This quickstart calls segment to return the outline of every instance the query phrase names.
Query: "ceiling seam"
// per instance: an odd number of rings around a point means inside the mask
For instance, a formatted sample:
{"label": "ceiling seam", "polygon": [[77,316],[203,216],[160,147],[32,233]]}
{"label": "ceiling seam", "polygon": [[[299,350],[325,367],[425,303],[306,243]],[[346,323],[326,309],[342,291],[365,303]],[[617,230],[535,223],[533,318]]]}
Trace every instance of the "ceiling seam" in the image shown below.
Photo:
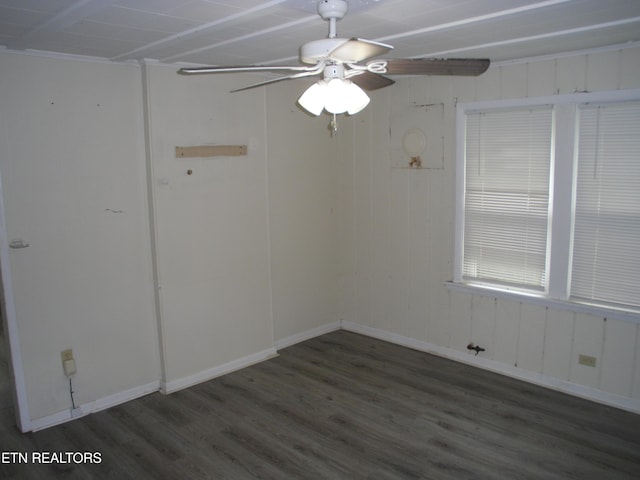
{"label": "ceiling seam", "polygon": [[118,55],[111,58],[111,60],[120,60],[129,57],[143,51],[151,49],[158,46],[177,41],[181,41],[187,37],[198,34],[213,27],[227,23],[231,21],[263,10],[282,3],[288,0],[272,0],[265,3],[219,19],[198,26],[175,34],[160,40],[158,40]]}
{"label": "ceiling seam", "polygon": [[[509,9],[469,18],[457,21],[445,23],[392,35],[385,36],[376,38],[375,41],[382,42],[400,38],[404,38],[421,34],[439,31],[494,19],[543,8],[567,3],[574,0],[548,0],[538,3]],[[264,64],[268,64],[295,60],[297,57],[291,56],[272,61],[264,62]],[[406,58],[420,58],[436,54],[425,54]],[[458,51],[465,51],[468,47],[455,50]]]}
{"label": "ceiling seam", "polygon": [[528,41],[546,39],[570,34],[586,32],[623,25],[627,24],[640,22],[640,17],[632,17],[632,18],[581,27],[551,32],[506,40],[491,42],[483,44],[437,52],[407,58],[421,58],[424,56],[439,56],[491,47],[511,45]]}
{"label": "ceiling seam", "polygon": [[50,18],[37,25],[14,40],[8,43],[9,48],[21,49],[26,47],[26,42],[41,32],[57,32],[86,18],[88,12],[93,13],[114,3],[115,0],[79,0],[70,6],[62,10]]}
{"label": "ceiling seam", "polygon": [[509,9],[469,18],[414,30],[397,34],[376,38],[376,40],[381,42],[400,38],[404,38],[420,34],[433,32],[457,27],[470,24],[503,17],[525,12],[537,9],[561,4],[573,1],[574,0],[549,0],[538,3]]}
{"label": "ceiling seam", "polygon": [[290,27],[295,26],[317,20],[317,15],[313,15],[268,28],[230,39],[210,45],[194,49],[167,57],[160,59],[164,62],[172,61],[178,58],[197,53],[238,42],[244,40],[260,36]]}
{"label": "ceiling seam", "polygon": [[[442,30],[493,19],[533,10],[561,4],[573,1],[574,0],[548,0],[534,4],[518,7],[453,22],[451,22],[383,37],[376,38],[376,41],[384,41],[411,36],[419,34]],[[297,24],[293,22],[279,26],[242,36],[215,44],[195,49],[160,59],[164,62],[170,62],[182,57],[237,42],[243,40],[275,31]],[[280,61],[294,61],[297,57],[292,56],[277,60]],[[267,65],[278,61],[260,62]],[[313,16],[308,19],[318,18]]]}

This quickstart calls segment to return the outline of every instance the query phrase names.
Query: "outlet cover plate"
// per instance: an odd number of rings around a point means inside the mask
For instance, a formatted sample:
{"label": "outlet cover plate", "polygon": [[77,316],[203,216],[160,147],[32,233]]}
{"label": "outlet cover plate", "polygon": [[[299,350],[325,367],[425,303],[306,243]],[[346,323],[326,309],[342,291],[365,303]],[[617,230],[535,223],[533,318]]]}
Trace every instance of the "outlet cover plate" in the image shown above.
{"label": "outlet cover plate", "polygon": [[587,355],[580,354],[578,360],[579,364],[591,367],[596,367],[596,357]]}
{"label": "outlet cover plate", "polygon": [[64,350],[61,352],[61,356],[62,362],[64,362],[69,360],[73,360],[73,354],[72,349],[66,349],[68,350]]}

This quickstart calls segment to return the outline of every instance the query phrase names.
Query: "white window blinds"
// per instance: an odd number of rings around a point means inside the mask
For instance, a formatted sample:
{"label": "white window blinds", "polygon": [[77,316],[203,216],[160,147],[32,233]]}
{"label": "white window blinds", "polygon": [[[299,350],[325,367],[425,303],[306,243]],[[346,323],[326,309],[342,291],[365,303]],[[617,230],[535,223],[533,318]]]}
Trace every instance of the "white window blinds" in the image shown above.
{"label": "white window blinds", "polygon": [[636,306],[640,306],[640,101],[602,105],[585,105],[579,108],[579,124],[575,205],[571,283],[571,296],[577,298]]}
{"label": "white window blinds", "polygon": [[466,117],[465,140],[465,170],[463,278],[540,289],[544,289],[546,278],[546,262],[552,139],[553,109],[547,106],[523,109],[468,113]]}

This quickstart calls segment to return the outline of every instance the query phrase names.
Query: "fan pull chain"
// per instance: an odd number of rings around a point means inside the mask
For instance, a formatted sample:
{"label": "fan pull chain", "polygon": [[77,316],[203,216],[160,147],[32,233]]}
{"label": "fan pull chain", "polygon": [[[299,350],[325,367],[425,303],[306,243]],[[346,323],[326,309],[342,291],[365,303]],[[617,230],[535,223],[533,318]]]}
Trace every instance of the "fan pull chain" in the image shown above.
{"label": "fan pull chain", "polygon": [[338,134],[337,133],[338,127],[336,114],[334,113],[331,121],[329,125],[330,133],[331,137],[333,137]]}

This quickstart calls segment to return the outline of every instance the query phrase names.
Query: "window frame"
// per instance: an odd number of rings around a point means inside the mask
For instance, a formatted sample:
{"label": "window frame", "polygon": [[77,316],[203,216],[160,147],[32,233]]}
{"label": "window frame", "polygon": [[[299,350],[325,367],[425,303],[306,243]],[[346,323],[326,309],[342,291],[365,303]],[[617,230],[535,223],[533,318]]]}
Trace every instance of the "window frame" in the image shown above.
{"label": "window frame", "polygon": [[[533,234],[532,239],[536,237],[535,233],[539,227],[544,227],[544,235],[540,235],[542,241],[538,242],[533,241],[534,248],[528,249],[523,244],[529,244],[529,235],[526,241],[522,238],[516,237],[512,242],[506,241],[512,249],[517,249],[526,248],[526,254],[523,250],[524,255],[523,260],[527,258],[533,259],[533,263],[541,268],[541,278],[543,281],[548,268],[548,252],[546,247],[549,243],[549,238],[551,216],[548,214],[551,212],[550,205],[552,198],[551,182],[553,170],[553,129],[555,122],[555,113],[553,105],[545,104],[533,107],[519,108],[504,108],[476,110],[466,112],[465,131],[465,136],[464,140],[465,146],[465,161],[472,161],[471,168],[467,165],[464,166],[464,194],[463,198],[464,202],[463,211],[470,206],[480,207],[478,203],[482,204],[488,202],[493,205],[498,205],[488,211],[483,209],[479,210],[482,218],[476,219],[480,225],[488,223],[493,224],[497,221],[496,227],[510,225],[509,223],[503,224],[499,220],[502,215],[516,214],[516,210],[512,210],[512,205],[501,202],[494,204],[494,200],[507,193],[522,201],[524,196],[527,196],[526,204],[536,205],[541,204],[540,197],[545,197],[546,207],[539,209],[534,208],[519,212],[522,216],[524,224],[520,225],[527,232],[531,226]],[[484,163],[485,158],[479,156],[481,147],[476,146],[476,152],[469,152],[469,145],[465,145],[469,138],[470,131],[477,133],[477,129],[480,124],[485,124],[484,117],[490,125],[492,122],[491,118],[496,122],[496,118],[493,114],[497,114],[516,115],[509,119],[509,123],[516,123],[516,134],[524,135],[522,117],[525,117],[525,123],[529,123],[537,116],[541,115],[546,117],[547,122],[537,124],[539,128],[548,129],[549,137],[538,137],[545,145],[536,143],[532,149],[515,152],[517,157],[513,159],[517,165],[521,166],[526,164],[527,168],[531,168],[532,164],[530,162],[531,155],[541,154],[550,155],[550,163],[540,169],[548,171],[548,176],[542,184],[537,185],[546,189],[546,192],[540,192],[538,188],[534,187],[532,192],[531,182],[527,181],[526,190],[524,185],[519,184],[514,188],[510,189],[509,182],[504,183],[499,181],[495,184],[495,179],[491,179],[488,175],[484,174],[478,176],[471,173],[476,168],[481,169],[480,165],[487,165],[487,168],[494,170],[498,166],[491,162]],[[504,278],[502,281],[498,279],[491,279],[486,275],[482,275],[485,278],[474,280],[479,283],[495,285],[538,292],[546,290],[546,282],[541,284],[510,282]],[[514,146],[509,139],[502,140],[504,133],[501,129],[489,134],[489,138],[498,142],[498,149],[509,149]],[[470,116],[475,116],[480,115],[474,126],[468,131]],[[469,188],[466,182],[470,177],[476,180],[474,182],[477,188]],[[473,191],[477,200],[469,202],[466,196]],[[536,211],[538,215],[544,213],[545,217],[543,222],[536,222]],[[536,262],[535,257],[540,254],[544,255],[544,262]],[[462,234],[463,244],[467,244],[465,235],[468,231],[465,224],[465,229]],[[462,277],[464,280],[465,259],[461,257],[463,262],[462,269]],[[485,232],[477,231],[478,236],[485,237]],[[538,175],[534,175],[534,177],[543,173],[535,167]],[[478,264],[484,264],[483,260],[479,259]],[[534,267],[533,273],[538,272],[537,268]],[[515,177],[508,176],[508,181]],[[528,278],[532,281],[535,276]],[[502,178],[498,172],[498,179]],[[505,121],[504,116],[503,119],[497,122]],[[486,186],[488,191],[484,194]],[[480,250],[485,250],[481,245]],[[545,138],[549,140],[547,145]],[[498,159],[504,158],[499,155]],[[498,167],[496,171],[502,169]],[[491,232],[487,234],[491,237]],[[505,125],[504,128],[510,128]],[[479,135],[477,142],[481,137]],[[513,274],[507,276],[513,277]],[[480,256],[484,257],[484,253]],[[494,210],[493,215],[491,210]]]}
{"label": "window frame", "polygon": [[[574,176],[578,127],[577,115],[579,106],[586,103],[602,103],[632,101],[640,100],[640,89],[589,92],[530,98],[505,99],[458,103],[456,107],[456,128],[455,137],[456,147],[454,261],[453,266],[453,281],[446,283],[454,289],[502,296],[539,302],[547,306],[553,306],[608,316],[620,316],[640,323],[640,310],[575,299],[570,297],[570,274],[573,225],[573,194],[575,187]],[[547,252],[547,281],[542,291],[467,279],[463,278],[464,233],[465,209],[465,157],[466,115],[473,112],[536,107],[550,104],[553,109],[552,145],[549,199],[550,213]]]}

